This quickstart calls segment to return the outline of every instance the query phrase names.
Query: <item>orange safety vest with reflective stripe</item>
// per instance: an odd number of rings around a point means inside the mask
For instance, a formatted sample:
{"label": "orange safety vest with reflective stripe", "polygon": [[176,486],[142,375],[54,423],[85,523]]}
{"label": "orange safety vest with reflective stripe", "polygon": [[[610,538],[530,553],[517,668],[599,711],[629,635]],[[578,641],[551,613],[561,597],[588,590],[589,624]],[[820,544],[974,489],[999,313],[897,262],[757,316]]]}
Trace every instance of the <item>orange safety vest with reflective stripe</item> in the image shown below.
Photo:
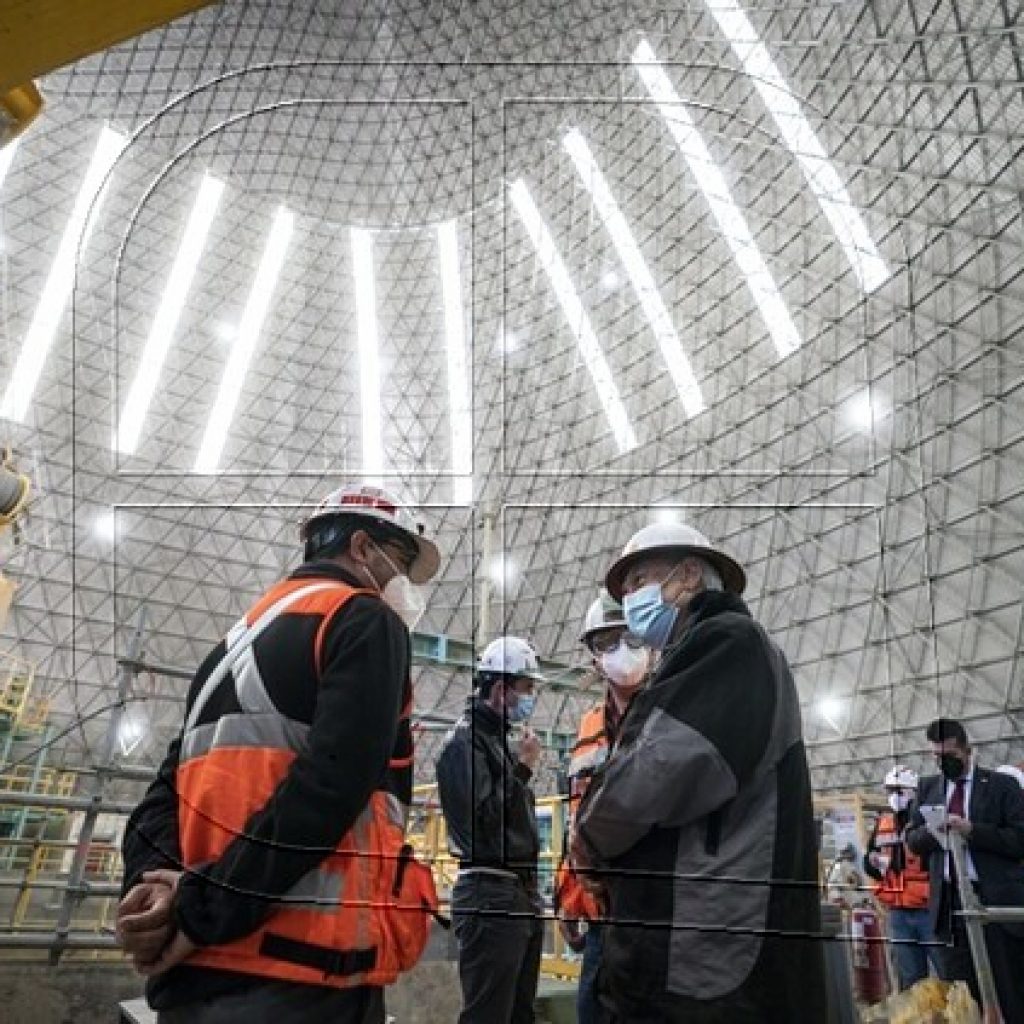
{"label": "orange safety vest with reflective stripe", "polygon": [[874,844],[882,854],[891,857],[893,848],[901,845],[904,851],[905,867],[901,873],[890,867],[884,872],[882,880],[874,883],[873,890],[876,898],[887,906],[903,909],[919,909],[927,907],[929,902],[929,876],[922,858],[912,852],[906,845],[896,823],[895,815],[887,812],[880,815],[874,840]]}
{"label": "orange safety vest with reflective stripe", "polygon": [[[576,742],[570,752],[569,778],[570,782],[570,815],[574,818],[592,776],[607,760],[611,744],[607,728],[606,703],[602,702],[586,712],[581,721]],[[557,870],[555,887],[557,906],[570,918],[596,920],[602,915],[594,897],[584,889],[570,865],[564,859]]]}
{"label": "orange safety vest with reflective stripe", "polygon": [[[186,963],[287,981],[345,988],[388,985],[419,959],[429,928],[428,910],[436,910],[437,903],[429,868],[413,860],[404,840],[407,809],[393,793],[381,788],[334,850],[295,884],[258,930],[225,945],[199,948]],[[179,800],[179,835],[184,866],[193,869],[218,858],[244,829],[246,821],[269,800],[305,743],[308,726],[277,713],[261,678],[251,644],[252,633],[284,610],[323,617],[315,639],[317,665],[327,624],[355,594],[377,594],[334,581],[286,580],[272,588],[227,635],[227,655],[188,709],[176,777]],[[241,710],[198,725],[202,705],[230,671]],[[411,773],[411,756],[390,762],[388,772]],[[401,714],[400,728],[408,729],[411,696]]]}

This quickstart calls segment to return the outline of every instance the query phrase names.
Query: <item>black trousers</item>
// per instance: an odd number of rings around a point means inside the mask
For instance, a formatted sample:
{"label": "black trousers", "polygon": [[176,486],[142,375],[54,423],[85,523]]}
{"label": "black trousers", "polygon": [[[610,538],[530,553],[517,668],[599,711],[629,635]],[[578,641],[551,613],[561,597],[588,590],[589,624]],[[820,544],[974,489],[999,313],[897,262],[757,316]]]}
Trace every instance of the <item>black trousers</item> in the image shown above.
{"label": "black trousers", "polygon": [[481,873],[460,876],[453,890],[452,901],[454,928],[459,950],[458,963],[463,1002],[458,1024],[533,1024],[535,999],[543,941],[543,919],[539,901],[516,879]]}
{"label": "black trousers", "polygon": [[267,982],[254,980],[252,985],[238,991],[158,1012],[158,1024],[385,1024],[383,989],[376,987],[341,989],[322,986],[274,981]]}
{"label": "black trousers", "polygon": [[[1006,926],[995,924],[984,927],[985,940],[1001,1010],[1005,1024],[1024,1024],[1024,938],[1017,934],[1021,926]],[[943,885],[943,895],[940,910],[937,937],[945,944],[940,947],[941,975],[945,981],[966,981],[979,1006],[981,998],[968,938],[963,918],[949,912],[953,892],[948,883]],[[959,909],[959,896],[953,902],[954,909]]]}

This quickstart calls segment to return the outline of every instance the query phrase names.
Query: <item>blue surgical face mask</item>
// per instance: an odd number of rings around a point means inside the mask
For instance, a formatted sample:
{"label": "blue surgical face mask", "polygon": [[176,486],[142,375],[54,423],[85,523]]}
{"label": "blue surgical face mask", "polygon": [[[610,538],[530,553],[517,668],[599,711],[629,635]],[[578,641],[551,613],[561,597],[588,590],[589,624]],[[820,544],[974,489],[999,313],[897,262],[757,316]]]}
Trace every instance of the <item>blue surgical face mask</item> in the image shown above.
{"label": "blue surgical face mask", "polygon": [[642,639],[647,646],[659,651],[666,647],[678,619],[679,608],[665,601],[661,590],[682,566],[684,562],[679,562],[662,581],[645,585],[631,594],[625,595],[622,604],[629,631]]}
{"label": "blue surgical face mask", "polygon": [[512,723],[519,723],[526,722],[532,716],[536,702],[536,696],[532,694],[518,694],[516,704],[506,710],[507,720]]}
{"label": "blue surgical face mask", "polygon": [[667,644],[678,619],[679,609],[662,598],[662,583],[651,583],[624,597],[622,605],[629,631],[638,636],[649,646],[657,650],[663,650]]}

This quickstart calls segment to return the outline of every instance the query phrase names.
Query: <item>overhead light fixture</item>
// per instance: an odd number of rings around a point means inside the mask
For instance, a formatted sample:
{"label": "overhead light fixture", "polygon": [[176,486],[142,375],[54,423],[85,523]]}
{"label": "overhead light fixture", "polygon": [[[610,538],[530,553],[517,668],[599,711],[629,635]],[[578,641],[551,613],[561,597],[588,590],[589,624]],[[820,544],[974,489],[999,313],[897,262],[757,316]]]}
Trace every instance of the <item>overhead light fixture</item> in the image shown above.
{"label": "overhead light fixture", "polygon": [[97,538],[106,543],[112,543],[116,540],[118,531],[116,515],[113,510],[107,510],[98,514],[93,522],[93,532]]}
{"label": "overhead light fixture", "polygon": [[465,315],[462,294],[457,221],[452,220],[440,223],[437,227],[447,345],[447,367],[454,503],[460,505],[471,504],[473,496],[473,445],[471,396],[465,332]]}
{"label": "overhead light fixture", "polygon": [[844,710],[844,702],[834,696],[820,699],[817,705],[817,711],[820,717],[837,732],[841,732],[839,722]]}
{"label": "overhead light fixture", "polygon": [[147,714],[141,707],[132,707],[123,714],[117,730],[117,737],[121,755],[127,757],[134,753],[151,732],[151,724]]}
{"label": "overhead light fixture", "polygon": [[226,321],[220,321],[213,328],[215,334],[219,341],[227,344],[233,341],[237,334],[237,325]]}
{"label": "overhead light fixture", "polygon": [[352,228],[351,239],[357,315],[357,333],[360,364],[360,389],[361,395],[363,475],[366,483],[376,486],[383,486],[384,462],[381,393],[381,377],[375,284],[373,236],[368,230]]}
{"label": "overhead light fixture", "polygon": [[195,463],[194,472],[207,474],[216,472],[238,401],[272,298],[294,228],[294,214],[281,205],[276,212],[239,325]]}
{"label": "overhead light fixture", "polygon": [[590,375],[620,453],[629,451],[637,446],[637,441],[609,367],[586,312],[573,285],[567,268],[556,248],[554,241],[523,179],[518,179],[510,186],[510,197],[556,294],[569,327],[574,335],[585,365]]}
{"label": "overhead light fixture", "polygon": [[20,139],[16,139],[0,149],[0,189],[3,186],[5,179],[13,161]]}
{"label": "overhead light fixture", "polygon": [[725,179],[677,92],[647,41],[642,39],[633,55],[632,62],[701,189],[721,232],[745,278],[780,358],[790,355],[800,347],[801,339],[782,297],[766,265],[743,214],[735,203]]}
{"label": "overhead light fixture", "polygon": [[100,193],[106,176],[127,144],[126,137],[104,125],[59,244],[58,249],[0,406],[0,417],[21,423],[25,420],[35,390],[73,289],[77,253],[86,245],[102,200]]}
{"label": "overhead light fixture", "polygon": [[824,214],[830,223],[863,290],[869,294],[886,281],[890,273],[875,244],[860,213],[852,202],[843,182],[803,113],[801,106],[778,69],[745,12],[735,0],[704,0],[774,119],[785,143],[798,162]]}
{"label": "overhead light fixture", "polygon": [[844,417],[851,427],[859,431],[867,433],[871,432],[886,415],[887,410],[881,396],[870,388],[866,388],[846,401],[844,405]]}
{"label": "overhead light fixture", "polygon": [[509,589],[515,581],[516,573],[515,563],[506,555],[499,555],[493,561],[487,570],[492,583],[503,589]]}
{"label": "overhead light fixture", "polygon": [[705,407],[700,388],[651,273],[622,211],[612,194],[609,186],[582,134],[574,128],[563,138],[563,145],[573,161],[584,185],[590,194],[624,266],[661,349],[663,358],[687,415],[691,417],[698,415]]}
{"label": "overhead light fixture", "polygon": [[204,175],[183,235],[182,239],[123,409],[117,435],[117,450],[124,455],[136,452],[147,412],[153,396],[188,293],[223,192],[223,183],[209,175]]}
{"label": "overhead light fixture", "polygon": [[669,505],[657,505],[652,508],[652,512],[654,521],[660,524],[675,524],[681,521],[680,509],[678,507]]}
{"label": "overhead light fixture", "polygon": [[619,275],[615,270],[610,268],[601,276],[601,284],[603,289],[607,292],[611,292],[615,290],[619,287],[620,283]]}

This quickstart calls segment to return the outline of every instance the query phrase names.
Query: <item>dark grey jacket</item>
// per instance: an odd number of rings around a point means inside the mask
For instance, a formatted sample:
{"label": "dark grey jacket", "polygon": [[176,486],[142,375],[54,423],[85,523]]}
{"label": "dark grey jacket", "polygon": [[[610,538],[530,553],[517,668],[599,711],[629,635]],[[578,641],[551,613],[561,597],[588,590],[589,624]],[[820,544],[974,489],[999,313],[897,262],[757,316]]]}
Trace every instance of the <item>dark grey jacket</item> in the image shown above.
{"label": "dark grey jacket", "polygon": [[[967,816],[973,825],[967,845],[979,879],[979,895],[982,903],[997,906],[1024,906],[1024,792],[1014,778],[981,767],[975,767]],[[918,805],[946,804],[946,780],[941,774],[920,779],[917,804],[913,806],[906,840],[911,849],[927,859],[930,876],[930,909],[932,926],[937,935],[949,936],[949,919],[940,920],[942,885],[945,877],[944,852],[925,825]],[[1024,926],[1013,925],[1014,933],[1024,932]]]}
{"label": "dark grey jacket", "polygon": [[536,875],[539,845],[533,793],[529,786],[532,773],[528,767],[511,756],[507,744],[507,724],[489,706],[474,698],[464,714],[448,734],[436,764],[438,792],[447,827],[450,851],[463,865],[482,866],[512,870],[531,879]]}
{"label": "dark grey jacket", "polygon": [[683,637],[667,651],[649,686],[632,701],[616,750],[587,793],[578,816],[580,839],[606,871],[611,899],[603,963],[607,985],[624,1020],[662,1006],[665,1019],[735,1019],[817,1024],[827,1019],[820,927],[818,867],[809,778],[796,690],[785,659],[737,596],[707,591],[691,603],[691,618]]}

